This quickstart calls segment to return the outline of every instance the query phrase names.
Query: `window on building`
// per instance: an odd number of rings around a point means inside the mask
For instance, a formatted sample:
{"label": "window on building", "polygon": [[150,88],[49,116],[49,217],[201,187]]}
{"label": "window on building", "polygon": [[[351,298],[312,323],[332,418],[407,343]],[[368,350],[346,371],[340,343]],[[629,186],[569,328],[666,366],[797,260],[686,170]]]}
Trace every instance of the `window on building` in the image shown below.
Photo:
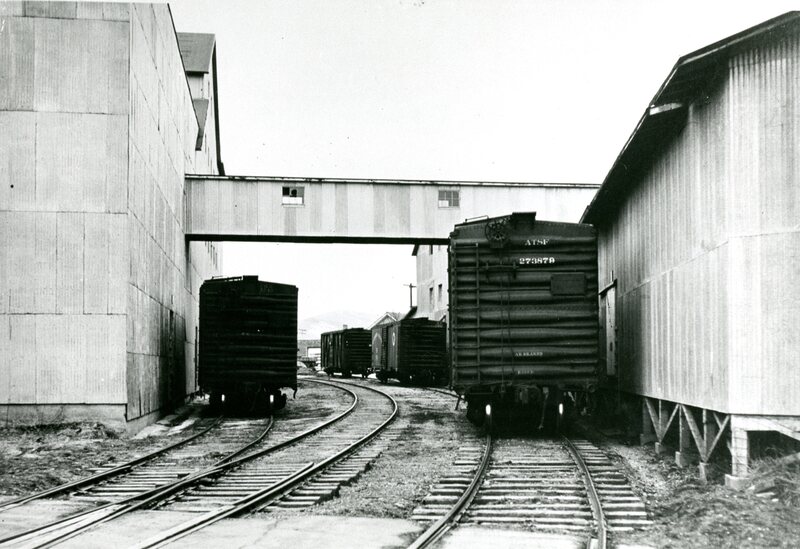
{"label": "window on building", "polygon": [[452,208],[459,207],[459,190],[448,190],[440,189],[438,192],[438,208]]}
{"label": "window on building", "polygon": [[437,303],[440,307],[442,305],[443,297],[443,284],[439,284],[438,287]]}
{"label": "window on building", "polygon": [[282,205],[304,205],[304,187],[300,186],[282,186]]}
{"label": "window on building", "polygon": [[432,255],[433,253],[433,245],[429,245],[429,255]]}
{"label": "window on building", "polygon": [[431,306],[431,309],[433,309],[434,303],[434,289],[435,288],[431,287],[429,289],[429,302]]}

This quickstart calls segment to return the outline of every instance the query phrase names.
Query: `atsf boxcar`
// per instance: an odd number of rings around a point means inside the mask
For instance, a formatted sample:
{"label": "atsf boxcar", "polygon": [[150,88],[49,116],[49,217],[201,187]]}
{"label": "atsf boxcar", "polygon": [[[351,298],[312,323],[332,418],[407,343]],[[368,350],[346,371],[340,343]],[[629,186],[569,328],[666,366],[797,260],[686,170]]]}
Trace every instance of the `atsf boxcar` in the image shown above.
{"label": "atsf boxcar", "polygon": [[361,328],[351,328],[337,331],[322,333],[321,338],[321,353],[322,369],[330,375],[334,373],[341,373],[343,377],[349,377],[353,374],[358,374],[365,378],[370,372],[371,360],[371,331]]}
{"label": "atsf boxcar", "polygon": [[228,409],[248,410],[261,409],[270,406],[274,409],[281,409],[286,403],[286,396],[282,394],[281,388],[297,388],[297,290],[296,286],[259,281],[257,275],[231,278],[217,278],[204,281],[200,290],[199,353],[199,382],[201,389],[210,394],[212,404],[217,405],[224,400]]}
{"label": "atsf boxcar", "polygon": [[389,324],[383,339],[385,359],[380,369],[376,369],[377,378],[385,382],[391,378],[399,380],[404,383],[412,382],[419,384],[438,384],[447,378],[446,323],[421,318],[417,319],[405,319]]}
{"label": "atsf boxcar", "polygon": [[574,411],[576,402],[598,383],[597,239],[595,229],[590,225],[537,221],[534,213],[515,213],[508,216],[477,220],[457,225],[449,238],[449,273],[452,387],[468,402],[468,417],[475,422],[482,422],[489,404],[496,415],[511,411],[524,414],[542,426],[555,426]]}

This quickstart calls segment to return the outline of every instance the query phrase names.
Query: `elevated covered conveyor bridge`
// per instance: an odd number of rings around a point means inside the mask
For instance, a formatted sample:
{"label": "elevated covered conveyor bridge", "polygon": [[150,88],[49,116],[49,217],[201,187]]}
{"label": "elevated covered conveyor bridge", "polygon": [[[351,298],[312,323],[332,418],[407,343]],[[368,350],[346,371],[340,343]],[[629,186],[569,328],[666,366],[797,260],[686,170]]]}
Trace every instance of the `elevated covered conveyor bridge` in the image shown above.
{"label": "elevated covered conveyor bridge", "polygon": [[444,244],[455,224],[471,217],[504,215],[513,211],[537,211],[540,219],[577,222],[597,190],[598,185],[570,183],[516,183],[460,181],[295,178],[186,175],[187,240],[217,241],[312,242],[422,244]]}

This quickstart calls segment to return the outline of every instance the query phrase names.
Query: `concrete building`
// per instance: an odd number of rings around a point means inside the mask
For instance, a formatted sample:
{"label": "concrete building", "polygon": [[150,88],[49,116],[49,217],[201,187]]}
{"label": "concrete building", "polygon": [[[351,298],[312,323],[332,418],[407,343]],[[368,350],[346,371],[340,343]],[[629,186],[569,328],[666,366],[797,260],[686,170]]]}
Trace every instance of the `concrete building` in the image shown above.
{"label": "concrete building", "polygon": [[449,303],[448,292],[449,288],[448,279],[448,246],[444,243],[434,245],[418,245],[414,246],[412,253],[416,260],[417,307],[414,316],[420,318],[427,318],[438,321],[442,320],[447,321],[447,316]]}
{"label": "concrete building", "polygon": [[207,102],[206,111],[196,113],[169,8],[165,5],[56,2],[2,2],[0,10],[4,32],[0,33],[0,298],[0,418],[7,422],[46,422],[88,419],[135,426],[148,422],[194,389],[194,356],[199,282],[219,269],[219,254],[213,244],[185,242],[185,174],[198,172],[220,173],[213,37],[203,40],[202,65],[191,65],[195,99]]}
{"label": "concrete building", "polygon": [[800,12],[791,12],[680,58],[651,102],[582,220],[596,225],[599,233],[599,267],[607,372],[614,386],[624,393],[643,396],[644,440],[657,440],[660,450],[674,436],[678,463],[701,462],[701,470],[730,433],[733,477],[747,475],[750,444],[767,431],[800,440],[800,370],[796,365],[800,354],[800,292],[800,199],[800,115]]}

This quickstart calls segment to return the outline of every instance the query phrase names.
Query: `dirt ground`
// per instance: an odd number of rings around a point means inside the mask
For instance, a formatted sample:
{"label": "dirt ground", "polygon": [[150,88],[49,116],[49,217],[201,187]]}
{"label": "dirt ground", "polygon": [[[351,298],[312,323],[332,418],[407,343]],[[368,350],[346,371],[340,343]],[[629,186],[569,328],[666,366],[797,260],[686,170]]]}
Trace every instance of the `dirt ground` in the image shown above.
{"label": "dirt ground", "polygon": [[[651,448],[625,443],[620,437],[589,430],[586,434],[607,451],[624,467],[652,513],[654,525],[647,530],[615,537],[614,542],[637,543],[666,548],[733,548],[800,547],[800,461],[786,463],[775,461],[756,463],[750,489],[738,492],[722,486],[722,470],[717,470],[710,484],[702,484],[697,479],[695,467],[681,469],[675,465],[671,455],[656,456]],[[420,389],[398,388],[393,389],[401,403],[401,414],[398,420],[402,435],[357,482],[342,489],[338,497],[313,508],[308,513],[393,518],[407,518],[437,479],[446,474],[458,448],[475,441],[475,429],[465,420],[463,411],[453,411],[451,402],[419,395]],[[186,424],[186,419],[175,418],[173,424],[153,429],[152,436],[137,438],[94,424],[78,424],[16,428],[0,428],[0,495],[10,496],[37,491],[90,474],[95,467],[109,462],[120,461],[148,452],[190,435],[199,426]]]}
{"label": "dirt ground", "polygon": [[122,462],[151,452],[189,436],[201,430],[199,411],[197,405],[190,405],[179,414],[151,426],[139,436],[131,436],[123,431],[113,429],[97,423],[79,423],[0,428],[0,495],[9,496],[27,494],[43,490],[93,474],[96,468],[111,463]]}
{"label": "dirt ground", "polygon": [[454,411],[455,400],[419,389],[404,388],[396,386],[382,386],[391,391],[401,404],[397,422],[403,433],[354,484],[342,487],[339,497],[307,510],[310,514],[333,514],[353,516],[367,516],[379,518],[409,518],[413,510],[426,495],[439,478],[446,476],[458,449],[474,440],[475,428],[465,419],[463,411]]}
{"label": "dirt ground", "polygon": [[[623,466],[645,500],[654,521],[653,527],[647,530],[615,537],[615,541],[646,544],[661,548],[731,548],[800,547],[800,466],[758,462],[754,464],[755,471],[749,490],[735,491],[724,487],[724,460],[717,464],[708,483],[704,484],[699,481],[696,467],[680,468],[674,463],[674,454],[656,455],[653,451],[653,445],[643,446],[627,444],[618,437],[610,437],[594,432],[590,438],[617,458],[616,462]],[[763,485],[772,487],[766,492],[762,490]]]}

